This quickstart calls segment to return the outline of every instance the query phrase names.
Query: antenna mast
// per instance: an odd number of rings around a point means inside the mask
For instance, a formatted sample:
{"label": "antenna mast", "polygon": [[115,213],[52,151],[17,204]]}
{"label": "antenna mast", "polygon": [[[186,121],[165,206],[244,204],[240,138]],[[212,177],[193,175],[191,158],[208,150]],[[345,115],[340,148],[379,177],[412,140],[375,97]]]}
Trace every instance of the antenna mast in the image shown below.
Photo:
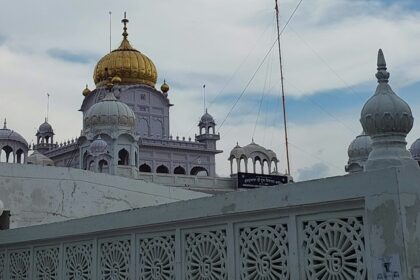
{"label": "antenna mast", "polygon": [[50,95],[51,94],[47,93],[47,109],[46,120],[48,123],[49,113],[49,105]]}
{"label": "antenna mast", "polygon": [[109,46],[110,52],[112,51],[112,47],[111,45],[112,39],[111,41],[112,31],[112,13],[113,12],[109,11]]}
{"label": "antenna mast", "polygon": [[288,139],[287,128],[286,109],[286,105],[284,89],[284,80],[282,63],[281,48],[280,36],[279,19],[279,10],[277,0],[275,0],[276,19],[277,31],[277,37],[279,56],[279,61],[281,80],[282,102],[283,115],[284,127],[284,133],[286,150],[287,170],[287,174],[290,175],[290,163],[289,154]]}
{"label": "antenna mast", "polygon": [[204,110],[204,114],[206,111],[206,96],[205,87],[206,87],[204,83],[203,86],[203,98]]}

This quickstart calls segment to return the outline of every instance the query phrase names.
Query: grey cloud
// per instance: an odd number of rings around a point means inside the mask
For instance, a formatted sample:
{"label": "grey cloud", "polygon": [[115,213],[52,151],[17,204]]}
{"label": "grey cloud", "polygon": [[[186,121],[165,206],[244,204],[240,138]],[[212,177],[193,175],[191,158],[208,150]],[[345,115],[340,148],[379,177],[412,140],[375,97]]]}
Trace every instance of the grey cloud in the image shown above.
{"label": "grey cloud", "polygon": [[307,180],[320,178],[328,176],[329,172],[329,167],[323,163],[317,163],[311,166],[302,168],[297,170],[298,174],[298,180],[301,181]]}
{"label": "grey cloud", "polygon": [[6,38],[7,39],[5,35],[1,34],[0,35],[0,45],[2,45],[6,42]]}
{"label": "grey cloud", "polygon": [[210,73],[205,73],[182,71],[176,71],[178,72],[170,71],[162,71],[167,73],[167,75],[160,77],[167,80],[169,85],[178,89],[179,90],[196,90],[201,93],[202,84],[206,84],[206,89],[215,91],[215,87],[217,86],[217,90],[219,90],[220,85],[224,83],[227,77]]}
{"label": "grey cloud", "polygon": [[99,55],[88,52],[73,52],[68,50],[56,48],[52,48],[47,50],[47,54],[53,58],[73,63],[87,64],[98,60]]}

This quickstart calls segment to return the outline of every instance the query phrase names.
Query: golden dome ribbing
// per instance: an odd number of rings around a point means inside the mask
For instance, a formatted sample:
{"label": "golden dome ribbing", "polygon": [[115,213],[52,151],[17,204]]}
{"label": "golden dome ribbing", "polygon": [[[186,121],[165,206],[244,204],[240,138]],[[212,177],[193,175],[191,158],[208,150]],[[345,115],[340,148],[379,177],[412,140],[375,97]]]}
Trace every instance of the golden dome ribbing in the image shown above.
{"label": "golden dome ribbing", "polygon": [[155,65],[148,57],[132,47],[127,38],[128,35],[126,25],[128,21],[127,19],[123,19],[124,26],[123,39],[119,48],[106,55],[100,59],[95,68],[94,75],[93,74],[94,81],[97,87],[105,86],[109,81],[109,77],[119,76],[121,79],[120,85],[139,84],[145,84],[154,87],[157,79],[157,71]]}

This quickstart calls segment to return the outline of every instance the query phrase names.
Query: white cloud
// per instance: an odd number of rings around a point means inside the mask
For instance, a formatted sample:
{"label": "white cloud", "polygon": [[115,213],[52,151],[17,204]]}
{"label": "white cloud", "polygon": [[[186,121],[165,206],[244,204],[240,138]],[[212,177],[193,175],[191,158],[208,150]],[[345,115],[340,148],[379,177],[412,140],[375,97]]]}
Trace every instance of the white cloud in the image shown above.
{"label": "white cloud", "polygon": [[[81,126],[81,114],[78,110],[82,100],[81,92],[87,82],[91,86],[94,63],[84,64],[70,63],[50,57],[47,50],[58,49],[71,54],[77,53],[104,54],[108,51],[108,11],[113,10],[113,47],[118,46],[121,30],[119,19],[126,9],[130,20],[129,37],[133,45],[153,59],[159,71],[159,79],[173,80],[170,97],[175,106],[171,108],[171,134],[188,137],[196,132],[196,123],[202,112],[202,84],[207,83],[207,99],[211,101],[240,66],[223,93],[240,93],[276,36],[273,21],[273,1],[236,0],[130,1],[82,1],[60,2],[48,0],[41,3],[10,1],[1,6],[3,10],[11,11],[0,16],[0,69],[2,113],[0,117],[8,117],[9,126],[19,131],[29,140],[33,139],[37,128],[45,116],[46,92],[52,93],[50,119],[56,131],[58,141],[78,136]],[[418,81],[420,54],[417,50],[420,40],[420,16],[418,11],[404,9],[400,4],[386,5],[378,1],[311,0],[303,2],[282,39],[285,67],[286,88],[288,96],[301,96],[334,89],[363,84],[374,90],[376,50],[380,47],[384,49],[391,74],[391,81],[395,89]],[[346,161],[346,148],[355,135],[334,120],[320,119],[315,115],[307,125],[290,123],[292,166],[294,174],[321,162],[328,166],[328,175],[340,174]],[[239,103],[231,118],[224,124],[220,146],[226,152],[218,156],[218,173],[224,175],[229,171],[227,159],[228,153],[238,140],[242,146],[250,142],[255,120],[256,106]],[[256,141],[273,149],[281,155],[284,170],[284,158],[281,118],[276,128],[259,126]],[[269,58],[272,63],[272,71],[263,66],[246,94],[259,94],[263,87],[268,72],[273,88],[271,94],[278,94],[278,66],[275,52]],[[358,128],[359,107],[338,114],[337,118]],[[231,107],[231,103],[212,105],[211,112],[220,124]],[[297,1],[281,1],[282,23],[289,16]]]}

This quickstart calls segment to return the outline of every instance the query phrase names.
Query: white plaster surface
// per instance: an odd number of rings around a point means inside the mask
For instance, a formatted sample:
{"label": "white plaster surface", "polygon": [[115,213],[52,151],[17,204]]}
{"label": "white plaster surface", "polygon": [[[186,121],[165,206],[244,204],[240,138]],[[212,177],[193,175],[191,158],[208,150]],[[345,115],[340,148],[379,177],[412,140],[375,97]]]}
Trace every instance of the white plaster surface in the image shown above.
{"label": "white plaster surface", "polygon": [[95,173],[72,168],[50,167],[0,163],[0,198],[4,203],[5,209],[11,211],[11,228],[54,222],[124,210],[162,204],[208,196],[207,194],[186,190],[180,188],[164,186],[149,182],[104,174]]}
{"label": "white plaster surface", "polygon": [[[242,267],[235,246],[240,242],[239,227],[281,222],[289,225],[288,236],[290,252],[290,279],[308,279],[304,276],[309,264],[305,259],[305,227],[310,223],[321,224],[317,221],[329,221],[328,224],[336,224],[338,220],[344,222],[362,216],[363,222],[352,228],[363,232],[363,241],[352,239],[351,244],[358,244],[363,247],[363,264],[369,280],[373,279],[374,265],[376,260],[389,256],[398,256],[401,267],[401,279],[418,280],[420,261],[420,229],[418,225],[420,220],[420,168],[410,166],[350,174],[345,176],[335,177],[240,192],[235,192],[186,201],[112,213],[57,223],[17,229],[0,232],[0,251],[12,251],[27,246],[38,246],[49,244],[56,246],[61,242],[90,239],[95,244],[100,244],[100,240],[116,240],[121,237],[146,235],[159,238],[163,231],[173,234],[176,242],[175,251],[177,269],[184,267],[186,262],[181,256],[186,250],[185,235],[192,231],[216,232],[222,228],[226,234],[228,279],[239,279],[238,271]],[[176,279],[185,279],[178,273]],[[335,231],[341,231],[343,227],[336,227]],[[32,178],[28,182],[37,182]],[[70,194],[73,188],[69,185]],[[139,250],[136,246],[131,250]],[[132,272],[135,266],[133,262]]]}

